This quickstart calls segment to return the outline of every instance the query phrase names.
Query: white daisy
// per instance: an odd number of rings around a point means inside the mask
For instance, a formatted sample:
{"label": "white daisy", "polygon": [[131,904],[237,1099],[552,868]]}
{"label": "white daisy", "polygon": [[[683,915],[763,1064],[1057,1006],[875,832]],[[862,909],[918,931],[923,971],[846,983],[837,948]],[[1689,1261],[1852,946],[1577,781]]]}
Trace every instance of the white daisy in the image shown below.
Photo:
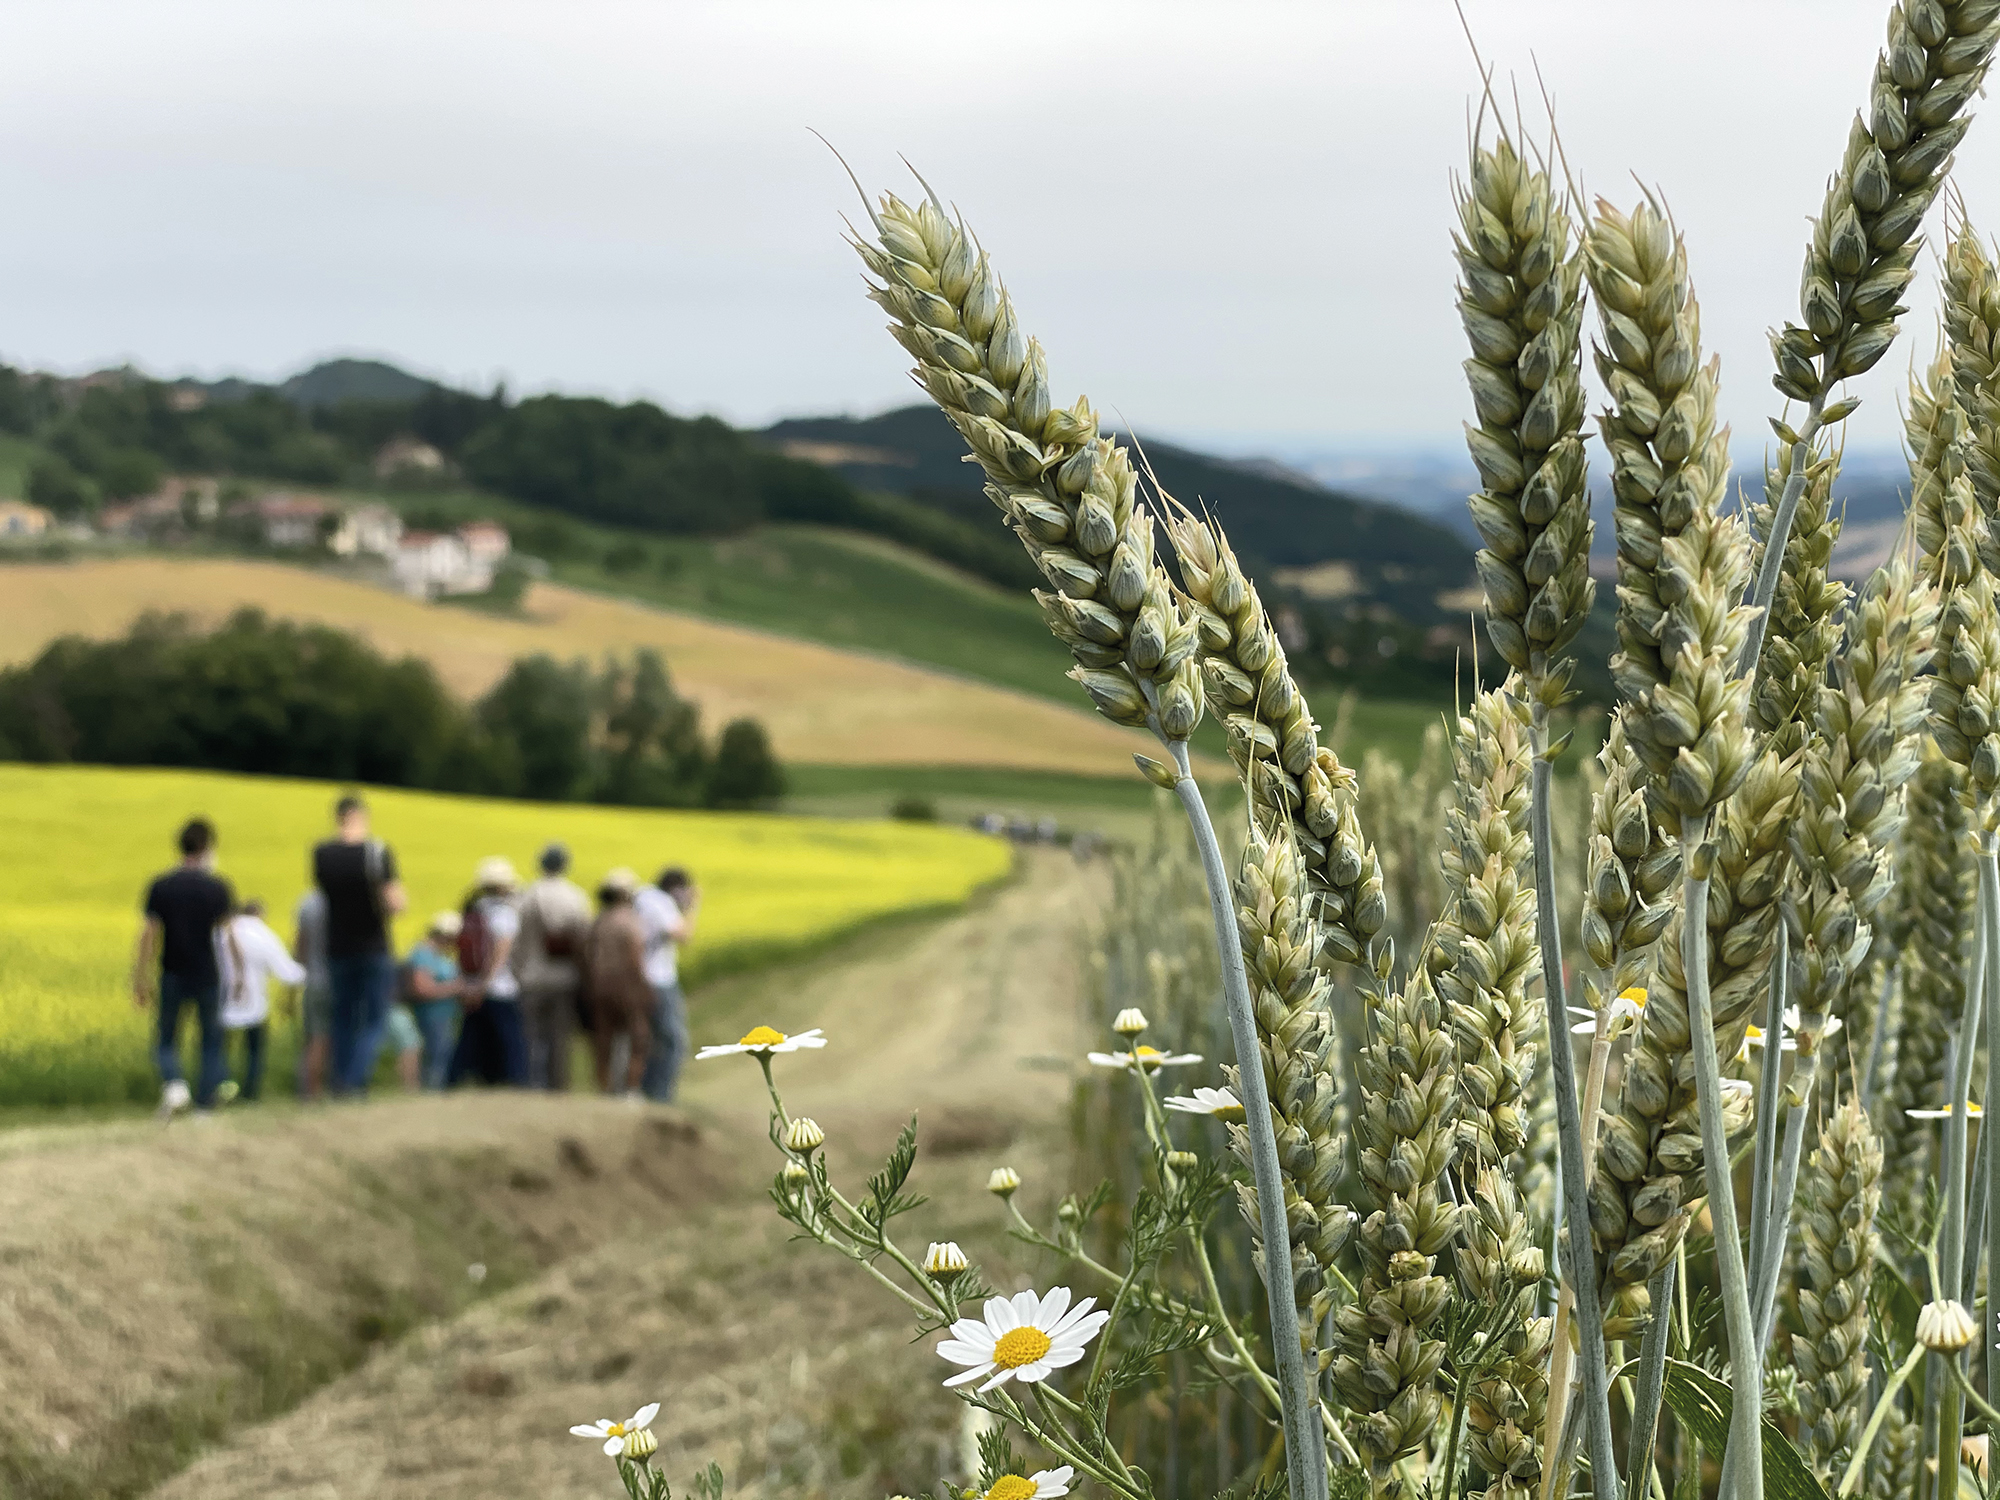
{"label": "white daisy", "polygon": [[765,1056],[796,1051],[805,1048],[821,1048],[827,1044],[820,1028],[815,1028],[793,1035],[788,1035],[768,1026],[758,1025],[736,1043],[704,1046],[697,1054],[697,1060],[743,1053]]}
{"label": "white daisy", "polygon": [[660,1409],[659,1403],[650,1403],[642,1408],[625,1422],[614,1422],[608,1419],[602,1419],[590,1426],[572,1426],[569,1430],[571,1435],[602,1440],[604,1453],[608,1456],[619,1456],[623,1453],[627,1437],[648,1428]]}
{"label": "white daisy", "polygon": [[1730,1097],[1747,1098],[1754,1094],[1754,1086],[1749,1080],[1728,1078],[1720,1079],[1720,1090],[1725,1099]]}
{"label": "white daisy", "polygon": [[1227,1121],[1241,1121],[1245,1119],[1245,1108],[1229,1088],[1216,1088],[1197,1087],[1192,1096],[1174,1096],[1163,1101],[1167,1109],[1191,1114],[1212,1116]]}
{"label": "white daisy", "polygon": [[[1618,1035],[1627,1023],[1636,1023],[1642,1019],[1647,999],[1647,990],[1635,986],[1622,991],[1611,1004],[1607,1018],[1607,1028],[1611,1035]],[[1581,1019],[1571,1026],[1572,1034],[1589,1035],[1596,1033],[1597,1013],[1589,1008],[1570,1006],[1569,1013]]]}
{"label": "white daisy", "polygon": [[[1149,1046],[1142,1045],[1135,1049],[1138,1063],[1149,1072],[1156,1071],[1161,1067],[1193,1064],[1203,1062],[1202,1056],[1195,1054],[1167,1054]],[[1108,1053],[1090,1052],[1087,1060],[1099,1067],[1127,1070],[1133,1066],[1134,1053]]]}
{"label": "white daisy", "polygon": [[1080,1361],[1089,1342],[1108,1319],[1108,1312],[1092,1312],[1096,1299],[1088,1297],[1071,1309],[1071,1291],[1059,1286],[1043,1297],[1032,1290],[987,1299],[983,1308],[983,1320],[959,1319],[936,1349],[940,1356],[953,1363],[971,1367],[943,1382],[949,1388],[987,1377],[980,1394],[1013,1379],[1032,1384],[1046,1379],[1054,1370]]}
{"label": "white daisy", "polygon": [[1068,1493],[1069,1483],[1075,1473],[1073,1467],[1065,1465],[1053,1470],[1039,1471],[1028,1477],[1011,1474],[1002,1475],[979,1500],[1053,1500]]}
{"label": "white daisy", "polygon": [[[1800,1010],[1795,1006],[1787,1009],[1782,1013],[1783,1035],[1780,1045],[1782,1051],[1795,1051],[1797,1046],[1796,1035],[1800,1020]],[[1820,1032],[1820,1039],[1824,1040],[1836,1035],[1842,1028],[1843,1024],[1839,1017],[1827,1017]],[[1763,1029],[1752,1024],[1746,1034],[1745,1048],[1765,1045]]]}
{"label": "white daisy", "polygon": [[[1933,1109],[1927,1108],[1905,1109],[1906,1117],[1919,1120],[1942,1120],[1952,1118],[1954,1108],[1948,1102],[1945,1106]],[[1967,1119],[1979,1119],[1983,1117],[1983,1108],[1977,1101],[1968,1103]]]}

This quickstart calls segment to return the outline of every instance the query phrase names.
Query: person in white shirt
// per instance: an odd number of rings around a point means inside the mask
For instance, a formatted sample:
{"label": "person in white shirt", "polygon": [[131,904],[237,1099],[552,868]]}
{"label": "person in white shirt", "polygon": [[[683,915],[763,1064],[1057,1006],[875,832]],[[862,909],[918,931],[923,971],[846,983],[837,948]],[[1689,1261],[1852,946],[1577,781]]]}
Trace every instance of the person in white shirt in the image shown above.
{"label": "person in white shirt", "polygon": [[646,1097],[656,1102],[673,1102],[679,1076],[689,1052],[685,997],[678,976],[678,946],[690,939],[701,895],[686,869],[669,866],[654,885],[641,887],[633,900],[646,934],[645,973],[655,998],[651,1045],[641,1087]]}
{"label": "person in white shirt", "polygon": [[473,1076],[489,1084],[525,1087],[528,1080],[527,1050],[520,1012],[520,985],[509,960],[521,926],[515,895],[519,880],[510,861],[496,855],[480,862],[475,877],[478,893],[467,909],[460,939],[464,1017],[449,1076],[453,1085]]}
{"label": "person in white shirt", "polygon": [[262,901],[247,900],[237,913],[216,928],[215,943],[221,980],[220,1021],[225,1033],[241,1032],[245,1048],[244,1074],[236,1095],[247,1102],[261,1097],[270,1009],[269,982],[274,979],[288,986],[300,986],[307,978],[307,970],[295,960],[277,934],[264,922]]}
{"label": "person in white shirt", "polygon": [[542,875],[525,889],[519,902],[520,929],[511,954],[513,972],[519,984],[519,1004],[528,1057],[528,1086],[540,1089],[568,1091],[583,947],[591,922],[589,900],[583,890],[566,877],[571,855],[562,843],[550,843],[539,858]]}

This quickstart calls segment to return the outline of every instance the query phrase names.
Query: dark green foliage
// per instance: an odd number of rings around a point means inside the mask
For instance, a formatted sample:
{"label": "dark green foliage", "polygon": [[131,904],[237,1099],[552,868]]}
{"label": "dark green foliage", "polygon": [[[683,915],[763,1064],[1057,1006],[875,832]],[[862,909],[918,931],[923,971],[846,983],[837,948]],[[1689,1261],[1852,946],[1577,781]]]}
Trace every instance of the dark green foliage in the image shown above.
{"label": "dark green foliage", "polygon": [[99,496],[98,487],[60,457],[51,455],[35,463],[27,474],[27,499],[63,518],[77,517],[95,508]]}
{"label": "dark green foliage", "polygon": [[760,805],[782,791],[782,776],[760,726],[742,719],[726,729],[714,763],[701,737],[697,708],[676,696],[662,659],[649,649],[598,669],[541,655],[520,659],[484,697],[468,708],[451,697],[428,664],[418,659],[386,660],[361,639],[329,627],[272,620],[246,609],[212,632],[202,634],[184,617],[144,616],[120,639],[100,643],[71,635],[54,641],[31,663],[0,672],[0,755],[25,761],[197,767],[549,800],[583,800],[642,806]]}
{"label": "dark green foliage", "polygon": [[785,794],[785,778],[761,723],[746,718],[733,721],[722,730],[709,780],[707,802],[712,806],[726,808],[747,808],[770,804]]}

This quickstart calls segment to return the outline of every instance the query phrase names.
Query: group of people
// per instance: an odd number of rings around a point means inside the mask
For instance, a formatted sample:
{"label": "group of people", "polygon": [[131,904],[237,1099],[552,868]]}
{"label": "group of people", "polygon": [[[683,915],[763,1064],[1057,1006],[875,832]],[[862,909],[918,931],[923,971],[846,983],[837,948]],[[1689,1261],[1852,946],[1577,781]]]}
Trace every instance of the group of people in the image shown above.
{"label": "group of people", "polygon": [[[434,914],[421,938],[399,961],[393,949],[391,925],[408,903],[393,850],[372,836],[366,803],[350,794],[335,804],[335,834],[311,851],[312,885],[296,905],[294,941],[288,948],[256,899],[239,902],[215,870],[217,839],[213,824],[197,817],[180,830],[180,864],[149,884],[132,975],[135,1003],[156,1008],[162,1117],[262,1094],[273,985],[283,986],[303,1026],[299,1089],[306,1098],[365,1094],[385,1046],[394,1053],[404,1087],[439,1089],[466,1082],[567,1091],[578,1029],[588,1031],[599,1089],[671,1102],[689,1045],[677,950],[692,934],[700,893],[686,870],[671,866],[650,884],[621,867],[599,881],[596,904],[569,876],[570,852],[557,842],[541,851],[538,877],[523,888],[510,861],[497,856],[480,861],[464,907]],[[178,1037],[184,1011],[196,1015],[201,1058],[192,1090],[181,1067]],[[240,1036],[241,1077],[232,1076],[228,1039]]]}

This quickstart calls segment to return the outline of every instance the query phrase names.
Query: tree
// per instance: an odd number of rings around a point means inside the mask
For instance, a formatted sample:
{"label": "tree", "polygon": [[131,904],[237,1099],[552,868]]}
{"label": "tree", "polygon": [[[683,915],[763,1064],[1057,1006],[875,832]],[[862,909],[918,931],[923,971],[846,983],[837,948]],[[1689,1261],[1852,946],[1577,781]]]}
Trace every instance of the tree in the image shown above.
{"label": "tree", "polygon": [[637,651],[629,669],[608,660],[599,684],[604,711],[604,760],[596,800],[618,804],[652,806],[694,805],[702,799],[707,767],[705,750],[700,737],[698,708],[675,695],[663,658],[650,647]]}
{"label": "tree", "polygon": [[517,660],[506,674],[477,704],[474,715],[481,730],[494,741],[495,767],[506,781],[493,789],[505,794],[554,801],[578,800],[588,795],[596,782],[596,755],[591,736],[595,684],[588,666],[580,661],[565,665],[542,653]]}
{"label": "tree", "polygon": [[721,808],[746,808],[770,805],[783,795],[787,784],[762,725],[754,719],[740,718],[727,725],[721,734],[709,780],[708,805]]}
{"label": "tree", "polygon": [[130,447],[111,451],[100,466],[97,477],[105,495],[114,500],[124,500],[152,494],[159,488],[162,476],[162,467],[159,460],[142,448]]}
{"label": "tree", "polygon": [[33,463],[27,478],[27,499],[63,518],[76,518],[94,510],[99,499],[96,486],[79,473],[73,466],[58,456],[51,455]]}

